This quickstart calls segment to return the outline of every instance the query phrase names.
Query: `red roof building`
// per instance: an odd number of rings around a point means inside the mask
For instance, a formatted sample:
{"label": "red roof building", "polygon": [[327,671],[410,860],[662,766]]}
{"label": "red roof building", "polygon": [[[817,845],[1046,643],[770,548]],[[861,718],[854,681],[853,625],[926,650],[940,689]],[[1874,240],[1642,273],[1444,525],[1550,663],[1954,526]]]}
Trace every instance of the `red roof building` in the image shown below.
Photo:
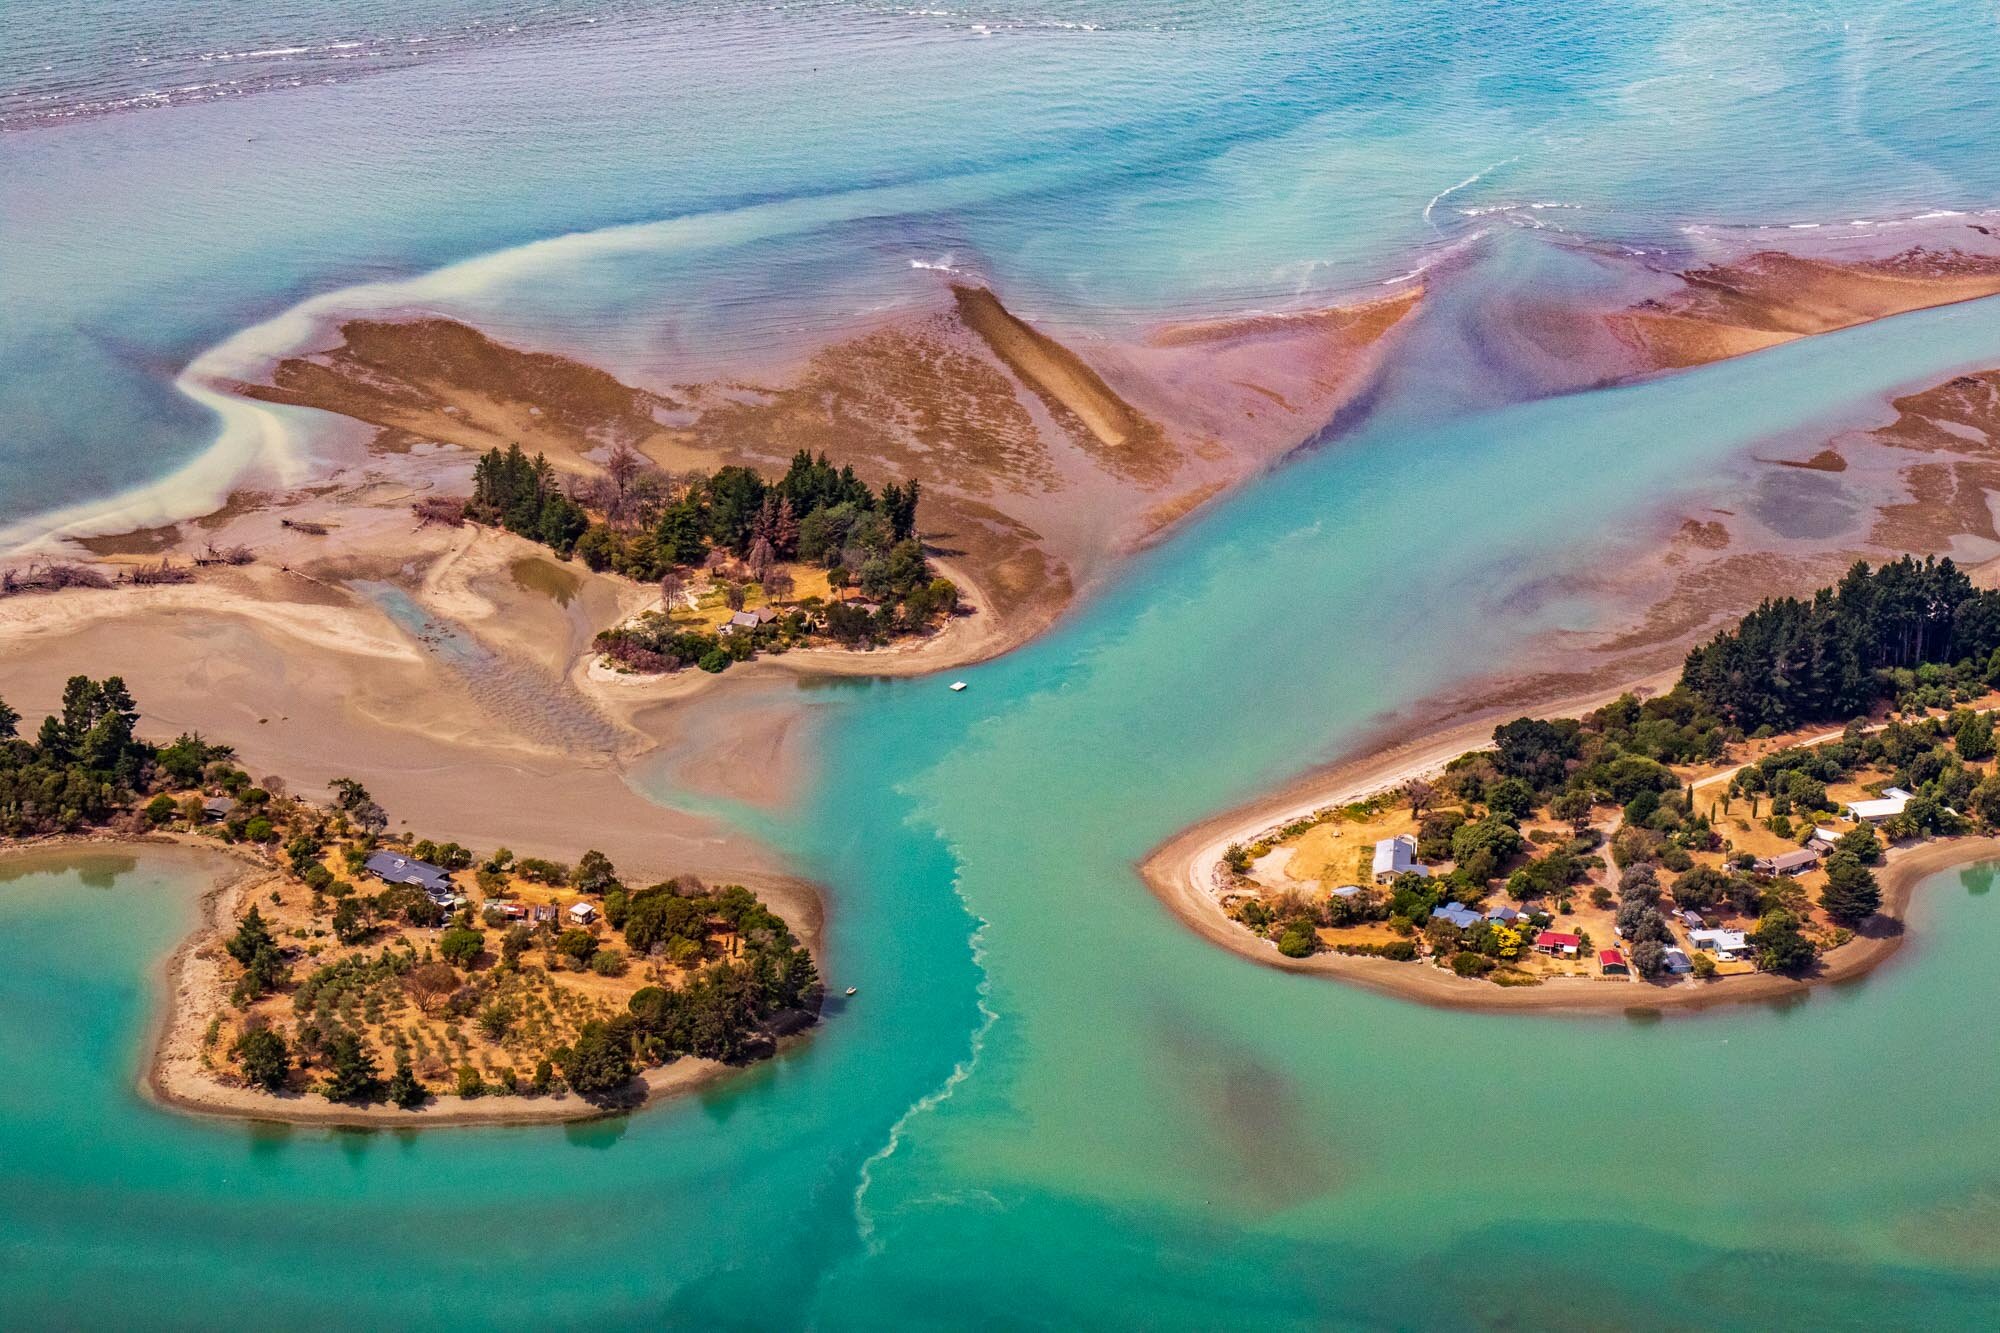
{"label": "red roof building", "polygon": [[1622,970],[1626,969],[1626,962],[1621,951],[1615,948],[1608,948],[1599,951],[1598,957],[1601,968],[1607,971],[1615,969]]}
{"label": "red roof building", "polygon": [[1581,937],[1575,934],[1543,930],[1535,938],[1535,948],[1549,953],[1562,952],[1573,954],[1581,947]]}

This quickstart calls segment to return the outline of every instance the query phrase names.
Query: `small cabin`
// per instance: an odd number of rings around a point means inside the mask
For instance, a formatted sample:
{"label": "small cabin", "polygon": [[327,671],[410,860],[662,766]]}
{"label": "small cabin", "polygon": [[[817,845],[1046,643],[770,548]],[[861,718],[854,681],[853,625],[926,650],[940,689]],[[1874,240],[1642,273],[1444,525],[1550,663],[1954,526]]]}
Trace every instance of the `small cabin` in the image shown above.
{"label": "small cabin", "polygon": [[1606,975],[1629,975],[1629,969],[1625,957],[1619,949],[1607,948],[1599,951],[1598,960],[1602,972]]}
{"label": "small cabin", "polygon": [[1734,961],[1745,957],[1751,952],[1744,932],[1713,929],[1690,931],[1690,941],[1698,948],[1707,951],[1722,961]]}
{"label": "small cabin", "polygon": [[1796,875],[1817,867],[1822,856],[1816,849],[1800,848],[1795,850],[1770,857],[1758,858],[1753,864],[1754,869],[1762,873],[1772,875]]}
{"label": "small cabin", "polygon": [[590,924],[596,919],[598,912],[594,905],[587,902],[579,902],[572,905],[568,910],[568,918],[573,924],[581,926]]}

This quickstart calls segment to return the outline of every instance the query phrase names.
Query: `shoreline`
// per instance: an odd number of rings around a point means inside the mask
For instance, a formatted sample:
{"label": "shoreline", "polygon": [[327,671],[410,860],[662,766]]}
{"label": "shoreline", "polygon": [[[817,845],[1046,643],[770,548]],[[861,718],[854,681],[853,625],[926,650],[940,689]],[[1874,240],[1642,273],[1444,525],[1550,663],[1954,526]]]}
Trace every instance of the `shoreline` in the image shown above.
{"label": "shoreline", "polygon": [[[196,897],[196,922],[166,957],[147,969],[154,980],[154,1008],[135,1090],[144,1100],[162,1109],[213,1120],[326,1128],[411,1130],[576,1123],[633,1114],[764,1063],[759,1059],[736,1065],[689,1056],[639,1072],[627,1099],[601,1105],[566,1091],[539,1096],[493,1093],[472,1100],[437,1095],[422,1106],[408,1110],[383,1102],[354,1105],[331,1102],[309,1093],[274,1094],[219,1082],[202,1061],[203,1029],[213,1009],[180,1002],[196,989],[221,983],[220,968],[202,952],[220,940],[226,922],[247,892],[284,878],[278,870],[226,844],[159,834],[76,834],[20,840],[0,846],[0,859],[41,854],[60,862],[66,853],[117,849],[220,863],[218,875]],[[793,926],[819,960],[821,918]],[[779,1058],[807,1039],[810,1028],[779,1037],[769,1059]]]}
{"label": "shoreline", "polygon": [[1189,932],[1233,954],[1276,971],[1334,978],[1373,992],[1438,1008],[1467,1011],[1608,1013],[1660,1009],[1699,1010],[1743,1002],[1795,998],[1820,985],[1853,980],[1879,967],[1900,949],[1908,935],[1907,911],[1917,883],[1940,870],[1982,859],[2000,859],[2000,836],[1924,840],[1891,850],[1877,873],[1883,897],[1881,910],[1845,944],[1825,954],[1815,971],[1800,978],[1765,972],[1702,981],[1689,977],[1664,983],[1591,977],[1553,978],[1532,986],[1509,987],[1462,977],[1426,963],[1327,952],[1291,959],[1226,915],[1212,889],[1224,850],[1314,812],[1364,799],[1416,777],[1434,777],[1450,759],[1490,742],[1492,725],[1503,715],[1580,715],[1628,692],[1645,692],[1662,678],[1655,676],[1616,689],[1491,709],[1387,748],[1361,747],[1356,757],[1317,768],[1267,795],[1201,821],[1157,845],[1134,868],[1153,895]]}

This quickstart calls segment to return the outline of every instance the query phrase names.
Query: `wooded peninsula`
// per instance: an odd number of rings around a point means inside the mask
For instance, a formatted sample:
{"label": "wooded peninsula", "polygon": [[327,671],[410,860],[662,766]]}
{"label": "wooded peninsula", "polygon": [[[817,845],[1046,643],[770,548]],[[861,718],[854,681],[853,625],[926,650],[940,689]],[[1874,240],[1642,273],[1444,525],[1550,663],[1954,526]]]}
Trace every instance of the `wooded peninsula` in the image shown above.
{"label": "wooded peninsula", "polygon": [[1647,992],[1602,986],[1608,1001],[1696,998],[1717,980],[1754,972],[1808,980],[1835,974],[1844,951],[1884,956],[1902,930],[1882,883],[1922,845],[1965,840],[1963,860],[1978,855],[2000,823],[1993,715],[2000,696],[2000,592],[1978,590],[1950,560],[1902,558],[1873,570],[1864,562],[1810,598],[1770,600],[1690,653],[1672,690],[1643,700],[1630,693],[1578,717],[1520,718],[1495,728],[1491,744],[1358,800],[1322,807],[1222,848],[1205,886],[1224,913],[1288,961],[1335,955],[1392,960],[1510,989],[1566,978],[1651,984]]}
{"label": "wooded peninsula", "polygon": [[207,984],[177,984],[169,1031],[196,1032],[197,1086],[173,1088],[174,1099],[205,1109],[283,1119],[300,1097],[420,1112],[442,1100],[543,1099],[550,1119],[629,1105],[644,1098],[648,1073],[684,1059],[734,1065],[771,1054],[780,1036],[815,1022],[822,992],[814,960],[786,923],[742,885],[708,886],[689,876],[629,886],[604,854],[585,850],[573,865],[389,832],[389,814],[353,779],[334,779],[323,802],[288,793],[281,778],[252,779],[229,747],[189,733],[157,746],[138,737],[139,710],[121,678],[74,677],[31,741],[18,735],[20,714],[0,701],[0,844],[89,835],[176,841],[226,850],[251,868],[235,887],[236,913],[215,912],[178,958],[207,977]]}

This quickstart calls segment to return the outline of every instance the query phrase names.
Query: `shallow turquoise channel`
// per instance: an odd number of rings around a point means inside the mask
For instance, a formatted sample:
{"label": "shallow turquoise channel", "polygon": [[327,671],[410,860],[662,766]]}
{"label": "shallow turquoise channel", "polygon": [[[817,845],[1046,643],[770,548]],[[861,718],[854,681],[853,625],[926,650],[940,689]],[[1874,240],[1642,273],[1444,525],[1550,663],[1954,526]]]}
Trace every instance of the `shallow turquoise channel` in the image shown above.
{"label": "shallow turquoise channel", "polygon": [[[824,766],[797,809],[737,817],[832,889],[831,981],[861,988],[804,1047],[682,1103],[590,1127],[407,1134],[258,1129],[188,1120],[148,1106],[132,1090],[152,1008],[151,971],[187,924],[196,884],[164,868],[33,873],[0,885],[10,964],[0,976],[0,1303],[15,1324],[142,1322],[194,1326],[303,1291],[357,1325],[1130,1326],[1985,1326],[2000,1304],[2000,1037],[1992,1026],[2000,929],[1990,869],[1939,875],[1919,893],[1910,946],[1881,973],[1793,1004],[1649,1021],[1446,1014],[1243,963],[1190,935],[1142,889],[1131,863],[1176,828],[1350,743],[1374,721],[1597,612],[1587,600],[1530,595],[1548,573],[1589,558],[1575,533],[1612,531],[1677,492],[1710,493],[1748,438],[1877,393],[1877,385],[2000,354],[2000,308],[1991,302],[1904,319],[1644,386],[1432,421],[1392,399],[1360,435],[1308,457],[1221,508],[1030,648],[969,672],[964,695],[935,680],[841,684],[812,691]],[[1391,501],[1422,495],[1422,522]],[[1269,598],[1295,609],[1274,629]]]}

